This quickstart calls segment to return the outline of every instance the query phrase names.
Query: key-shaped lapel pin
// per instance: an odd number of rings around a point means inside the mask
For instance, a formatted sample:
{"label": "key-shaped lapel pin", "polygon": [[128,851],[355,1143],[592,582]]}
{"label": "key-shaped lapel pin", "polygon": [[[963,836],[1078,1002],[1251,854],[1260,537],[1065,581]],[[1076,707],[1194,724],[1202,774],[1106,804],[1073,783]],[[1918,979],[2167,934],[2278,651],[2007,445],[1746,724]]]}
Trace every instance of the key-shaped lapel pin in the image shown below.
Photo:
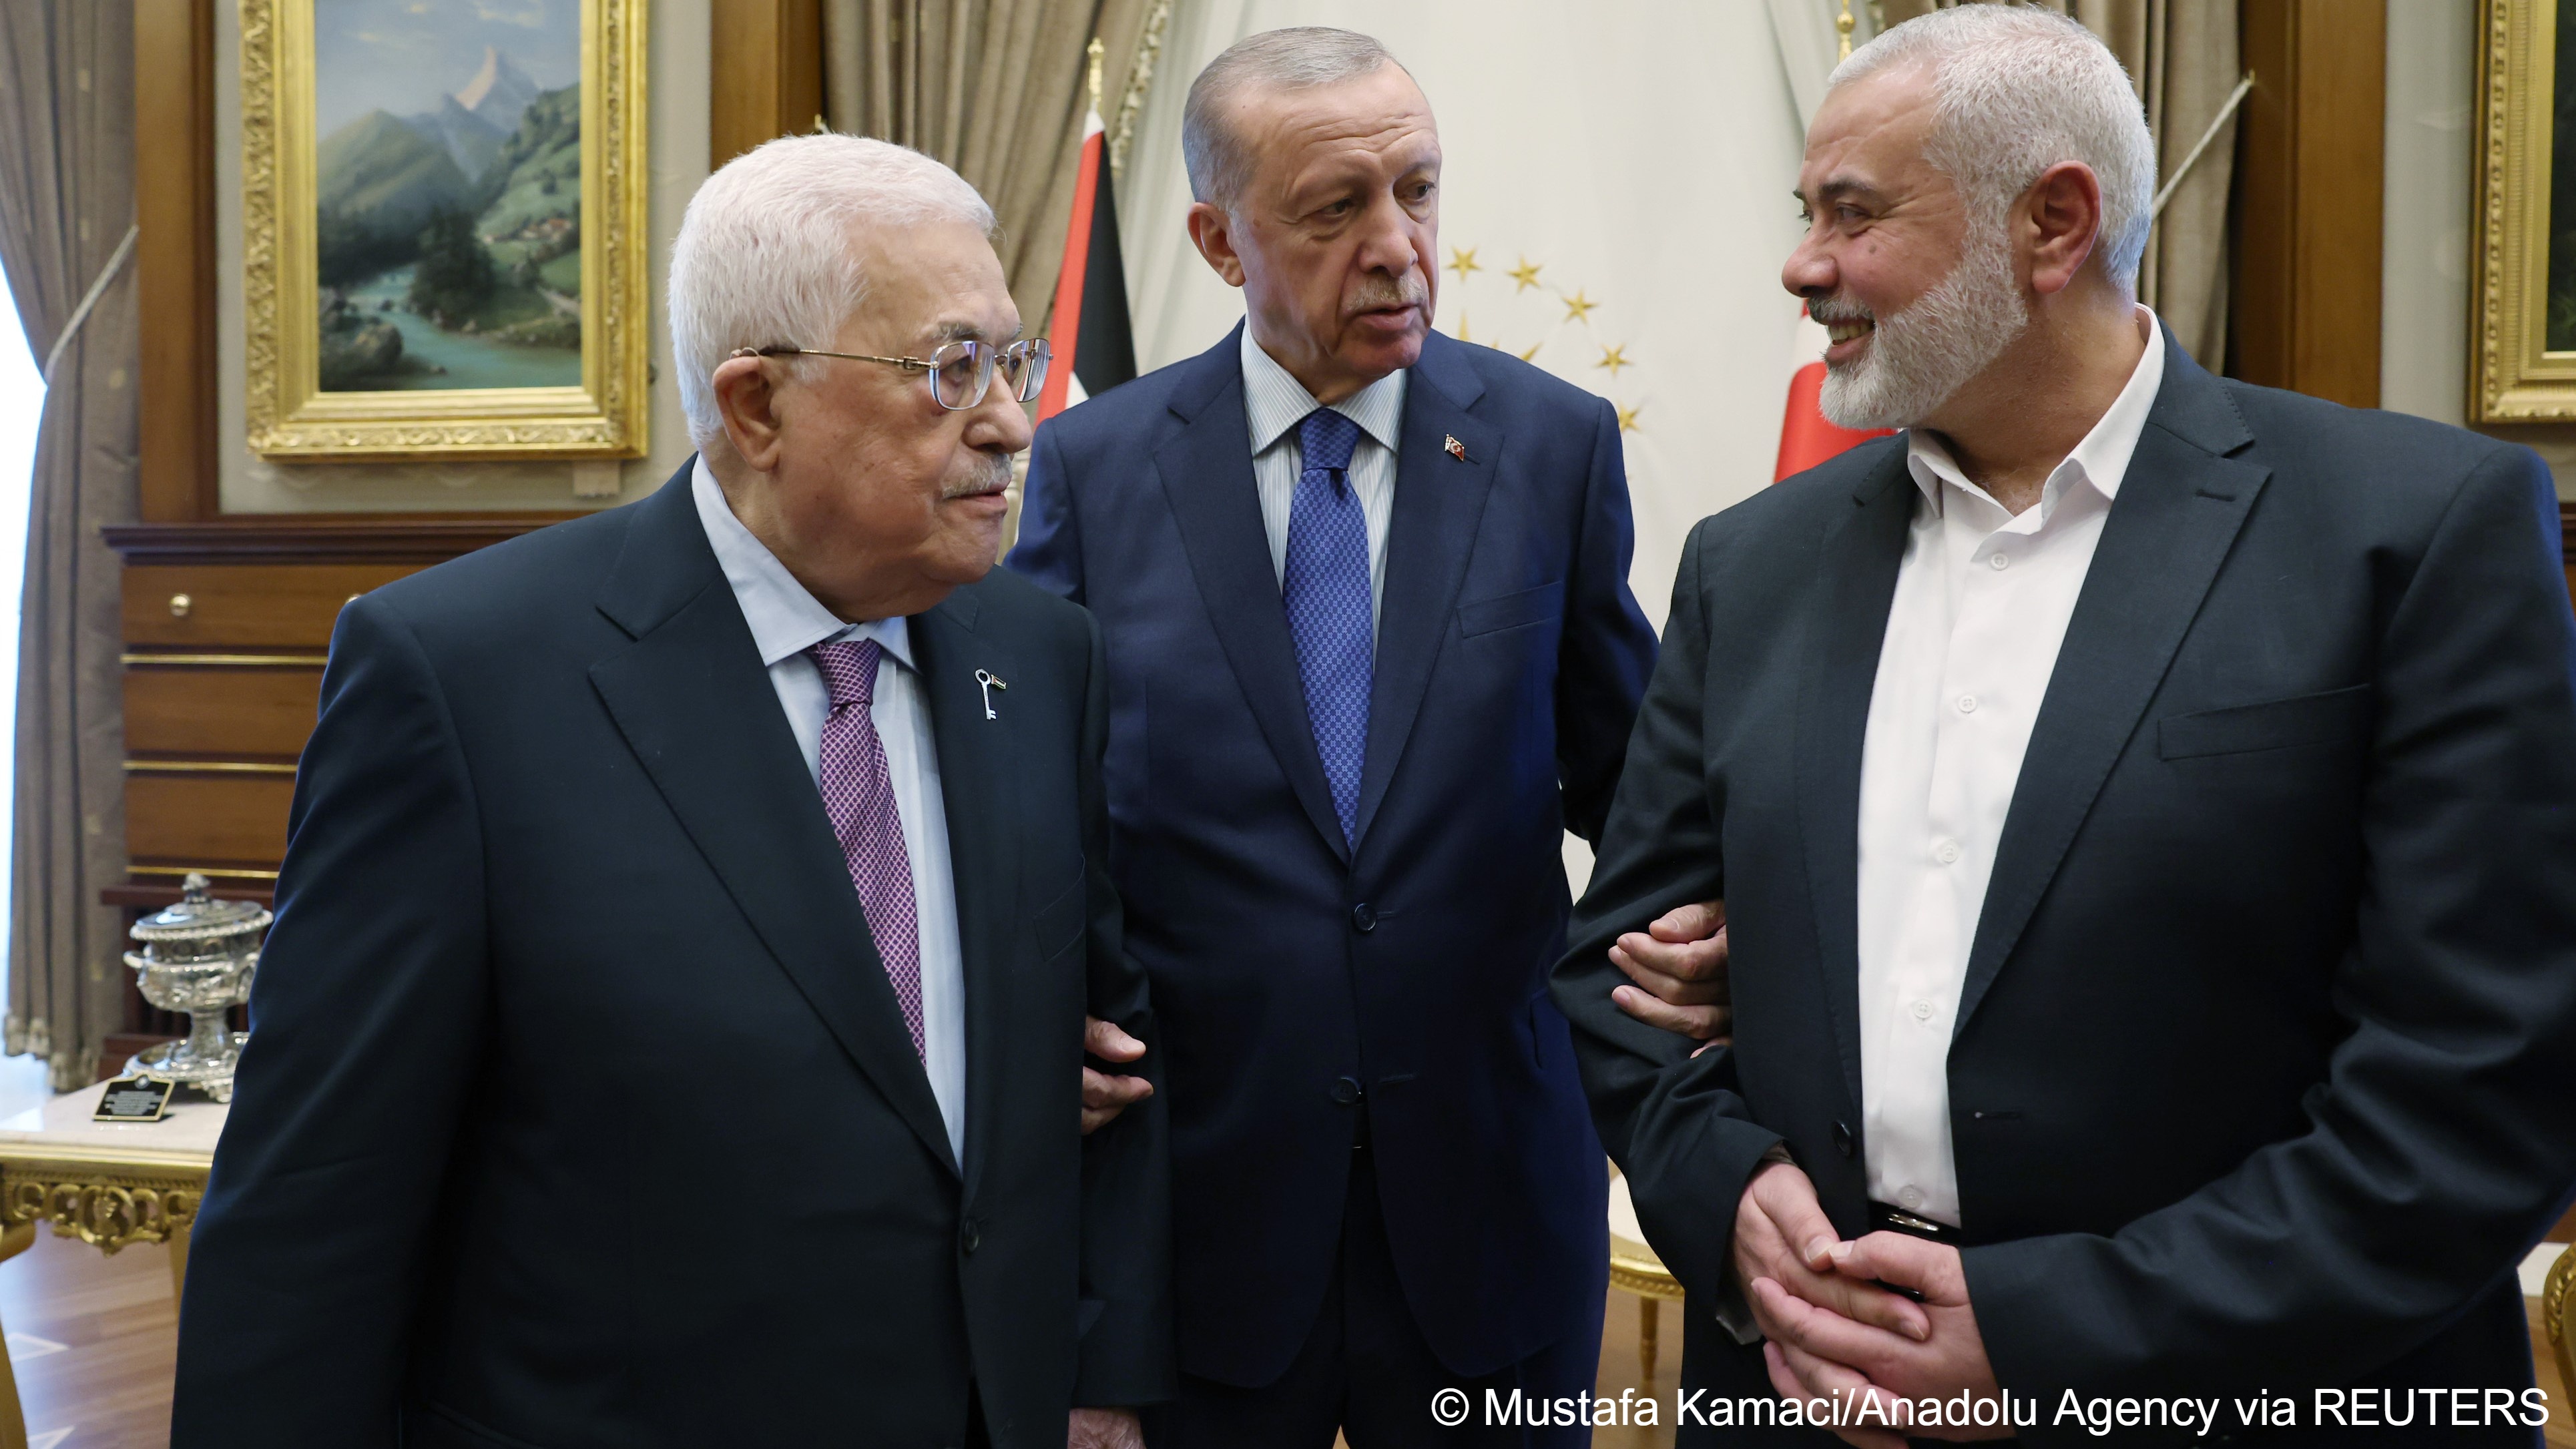
{"label": "key-shaped lapel pin", "polygon": [[984,707],[984,717],[988,720],[998,720],[998,715],[993,706],[992,692],[997,689],[1007,691],[1008,683],[987,670],[979,669],[973,675],[981,688]]}

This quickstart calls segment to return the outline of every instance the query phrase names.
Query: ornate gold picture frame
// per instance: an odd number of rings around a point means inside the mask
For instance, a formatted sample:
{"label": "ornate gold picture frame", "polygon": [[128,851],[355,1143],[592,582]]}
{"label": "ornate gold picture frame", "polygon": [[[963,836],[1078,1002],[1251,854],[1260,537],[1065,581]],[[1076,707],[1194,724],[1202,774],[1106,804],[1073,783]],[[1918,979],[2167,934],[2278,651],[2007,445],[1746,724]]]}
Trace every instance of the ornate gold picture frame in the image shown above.
{"label": "ornate gold picture frame", "polygon": [[648,305],[645,0],[242,0],[245,322],[249,446],[280,462],[638,457],[647,451]]}
{"label": "ornate gold picture frame", "polygon": [[2576,419],[2576,125],[2561,133],[2558,96],[2563,85],[2576,89],[2576,55],[2563,52],[2558,0],[2484,0],[2481,13],[2473,316],[2469,413],[2473,423]]}

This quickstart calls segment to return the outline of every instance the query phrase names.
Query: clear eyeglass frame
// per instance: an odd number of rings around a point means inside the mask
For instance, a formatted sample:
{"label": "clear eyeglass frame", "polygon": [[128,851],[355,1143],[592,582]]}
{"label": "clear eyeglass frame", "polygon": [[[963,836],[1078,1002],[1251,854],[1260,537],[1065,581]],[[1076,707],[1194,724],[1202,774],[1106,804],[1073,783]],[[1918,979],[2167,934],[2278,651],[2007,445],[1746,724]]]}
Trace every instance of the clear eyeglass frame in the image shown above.
{"label": "clear eyeglass frame", "polygon": [[736,350],[732,357],[780,357],[813,356],[872,362],[927,373],[935,401],[949,411],[969,411],[984,402],[997,371],[1001,374],[1015,400],[1024,403],[1035,400],[1044,387],[1051,361],[1051,346],[1045,338],[1035,338],[999,345],[969,339],[951,342],[935,350],[929,358],[862,355],[782,345]]}

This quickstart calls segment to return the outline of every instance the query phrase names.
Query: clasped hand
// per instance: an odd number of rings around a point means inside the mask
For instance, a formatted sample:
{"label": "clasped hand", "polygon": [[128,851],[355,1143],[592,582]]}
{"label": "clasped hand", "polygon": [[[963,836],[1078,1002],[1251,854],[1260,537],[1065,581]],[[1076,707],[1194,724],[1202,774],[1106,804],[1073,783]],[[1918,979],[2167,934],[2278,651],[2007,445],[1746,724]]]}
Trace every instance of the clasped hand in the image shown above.
{"label": "clasped hand", "polygon": [[[1756,1172],[1739,1205],[1733,1245],[1734,1271],[1757,1324],[1768,1340],[1763,1347],[1771,1383],[1785,1398],[1847,1400],[1846,1421],[1859,1415],[1863,1400],[1876,1400],[1877,1423],[1910,1424],[1910,1405],[1929,1399],[1992,1398],[2000,1393],[1969,1302],[1958,1249],[1899,1234],[1879,1231],[1853,1241],[1840,1241],[1804,1173],[1793,1164],[1775,1163]],[[1835,1432],[1862,1449],[1903,1449],[1907,1437],[1959,1440],[2005,1438],[2010,1428],[1957,1428],[1946,1424],[1893,1429],[1851,1425]],[[1898,1285],[1923,1295],[1918,1303],[1880,1285]]]}

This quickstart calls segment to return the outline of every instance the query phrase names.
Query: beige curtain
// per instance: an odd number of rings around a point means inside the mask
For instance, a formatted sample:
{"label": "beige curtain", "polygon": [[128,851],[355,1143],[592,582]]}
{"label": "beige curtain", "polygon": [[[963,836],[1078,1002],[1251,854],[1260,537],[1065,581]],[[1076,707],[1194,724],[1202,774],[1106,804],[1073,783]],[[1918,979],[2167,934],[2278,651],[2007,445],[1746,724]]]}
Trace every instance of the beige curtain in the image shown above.
{"label": "beige curtain", "polygon": [[[117,561],[101,540],[100,526],[134,519],[138,340],[131,266],[121,266],[54,363],[35,456],[20,631],[5,1051],[45,1057],[59,1090],[88,1082],[102,1037],[122,1020],[121,913],[99,903],[100,888],[125,880]],[[29,344],[40,362],[53,351],[97,277],[116,258],[133,218],[132,7],[98,0],[9,0],[0,6],[0,255]]]}
{"label": "beige curtain", "polygon": [[[2034,0],[2075,18],[2099,35],[2127,68],[2140,94],[2160,154],[2160,186],[2167,184],[2220,111],[2240,78],[2237,0]],[[2228,218],[2236,121],[2231,117],[2174,191],[2152,232],[2140,275],[2140,299],[2157,311],[2177,340],[2202,365],[2216,372],[2225,360],[2228,308]],[[1877,12],[1889,26],[1957,0],[1879,0]]]}
{"label": "beige curtain", "polygon": [[991,202],[1002,228],[1001,255],[1022,319],[1032,336],[1044,330],[1059,268],[1088,96],[1086,46],[1096,35],[1104,45],[1102,114],[1115,143],[1143,94],[1172,0],[823,0],[827,121],[835,130],[878,137],[914,147],[951,165]]}

